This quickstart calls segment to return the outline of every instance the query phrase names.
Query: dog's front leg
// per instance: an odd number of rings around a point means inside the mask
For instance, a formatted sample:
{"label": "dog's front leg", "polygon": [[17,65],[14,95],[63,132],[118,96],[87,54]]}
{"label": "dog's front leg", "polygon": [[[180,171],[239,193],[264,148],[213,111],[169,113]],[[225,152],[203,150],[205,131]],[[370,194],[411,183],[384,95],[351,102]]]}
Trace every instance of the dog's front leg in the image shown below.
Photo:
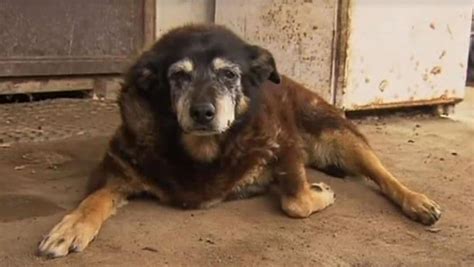
{"label": "dog's front leg", "polygon": [[102,188],[96,191],[83,200],[77,208],[63,218],[43,239],[39,244],[38,251],[40,255],[54,258],[64,256],[71,252],[82,251],[96,236],[105,220],[115,213],[116,209],[125,203],[127,195],[120,183],[106,185]]}
{"label": "dog's front leg", "polygon": [[276,171],[276,176],[279,183],[281,198],[281,206],[283,210],[288,216],[298,218],[304,218],[309,216],[313,213],[321,210],[333,204],[335,200],[335,195],[329,186],[323,183],[315,183],[311,184],[307,181],[306,172],[303,159],[298,153],[299,152],[290,150],[285,152],[279,160]]}

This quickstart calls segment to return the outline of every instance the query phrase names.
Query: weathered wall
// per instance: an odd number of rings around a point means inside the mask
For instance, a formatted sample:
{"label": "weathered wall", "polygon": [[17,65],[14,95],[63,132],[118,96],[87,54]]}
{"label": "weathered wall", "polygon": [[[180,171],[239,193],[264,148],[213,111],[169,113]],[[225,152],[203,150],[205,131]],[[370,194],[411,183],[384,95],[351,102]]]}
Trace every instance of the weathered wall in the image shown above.
{"label": "weathered wall", "polygon": [[174,27],[193,22],[195,23],[204,22],[213,22],[214,18],[214,4],[215,0],[156,0],[156,36],[159,37],[160,35]]}
{"label": "weathered wall", "polygon": [[248,41],[262,46],[270,50],[275,56],[280,72],[296,79],[320,94],[327,100],[332,102],[331,79],[333,38],[335,28],[336,0],[295,0],[291,1],[285,0],[240,0],[236,1],[222,0],[216,0],[216,14],[215,19],[216,23],[227,25]]}
{"label": "weathered wall", "polygon": [[342,94],[342,107],[348,110],[436,103],[448,102],[463,97],[465,84],[466,66],[468,56],[469,34],[473,0],[393,0],[389,2],[372,0],[356,0],[349,3],[349,32],[345,74],[345,83]]}

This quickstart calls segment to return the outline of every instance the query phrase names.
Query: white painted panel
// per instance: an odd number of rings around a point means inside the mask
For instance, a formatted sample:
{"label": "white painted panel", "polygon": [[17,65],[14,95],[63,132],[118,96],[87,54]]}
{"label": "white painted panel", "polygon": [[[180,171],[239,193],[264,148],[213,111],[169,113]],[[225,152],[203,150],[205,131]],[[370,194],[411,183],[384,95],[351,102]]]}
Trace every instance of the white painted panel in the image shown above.
{"label": "white painted panel", "polygon": [[156,36],[158,37],[172,28],[189,23],[196,23],[213,22],[214,18],[214,0],[156,0]]}
{"label": "white painted panel", "polygon": [[472,0],[394,0],[390,1],[364,0],[351,1],[349,16],[350,23],[345,78],[346,85],[343,92],[343,107],[348,110],[396,105],[404,105],[421,104],[446,100],[463,98],[466,74],[472,5]]}
{"label": "white painted panel", "polygon": [[275,57],[280,72],[294,78],[318,93],[327,100],[332,102],[333,94],[331,90],[331,54],[337,1],[330,0],[216,0],[216,23],[223,24],[234,30],[249,42],[260,45],[270,50]]}

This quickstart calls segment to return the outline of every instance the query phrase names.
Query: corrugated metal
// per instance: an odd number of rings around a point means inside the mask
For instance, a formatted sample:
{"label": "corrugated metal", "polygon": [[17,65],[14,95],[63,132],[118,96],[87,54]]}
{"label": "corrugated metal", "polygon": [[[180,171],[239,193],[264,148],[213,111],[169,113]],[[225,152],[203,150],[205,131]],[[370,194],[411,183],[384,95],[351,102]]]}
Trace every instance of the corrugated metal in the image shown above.
{"label": "corrugated metal", "polygon": [[262,46],[270,50],[275,56],[280,72],[288,75],[303,83],[329,101],[332,102],[331,80],[332,52],[333,39],[335,27],[336,1],[330,0],[261,0],[257,1],[247,0],[232,1],[226,0],[217,0],[215,22],[226,25],[237,32],[248,41]]}
{"label": "corrugated metal", "polygon": [[419,0],[415,1],[395,0],[385,3],[372,0],[359,0],[350,2],[349,11],[349,28],[344,86],[342,96],[342,107],[348,110],[367,109],[385,107],[433,104],[453,102],[463,97],[465,84],[466,63],[468,57],[469,35],[472,7],[472,0]]}

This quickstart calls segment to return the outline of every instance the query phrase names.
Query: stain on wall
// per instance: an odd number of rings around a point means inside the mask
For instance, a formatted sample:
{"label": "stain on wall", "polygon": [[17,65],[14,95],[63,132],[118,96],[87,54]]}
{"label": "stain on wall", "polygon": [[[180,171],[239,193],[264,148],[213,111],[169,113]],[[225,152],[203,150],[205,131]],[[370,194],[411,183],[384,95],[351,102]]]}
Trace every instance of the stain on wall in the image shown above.
{"label": "stain on wall", "polygon": [[332,50],[335,25],[336,5],[338,1],[322,0],[261,0],[257,1],[245,0],[234,1],[216,0],[215,22],[226,25],[237,32],[248,41],[262,46],[270,50],[275,56],[280,72],[294,78],[322,96],[332,103],[331,79],[332,59]]}

